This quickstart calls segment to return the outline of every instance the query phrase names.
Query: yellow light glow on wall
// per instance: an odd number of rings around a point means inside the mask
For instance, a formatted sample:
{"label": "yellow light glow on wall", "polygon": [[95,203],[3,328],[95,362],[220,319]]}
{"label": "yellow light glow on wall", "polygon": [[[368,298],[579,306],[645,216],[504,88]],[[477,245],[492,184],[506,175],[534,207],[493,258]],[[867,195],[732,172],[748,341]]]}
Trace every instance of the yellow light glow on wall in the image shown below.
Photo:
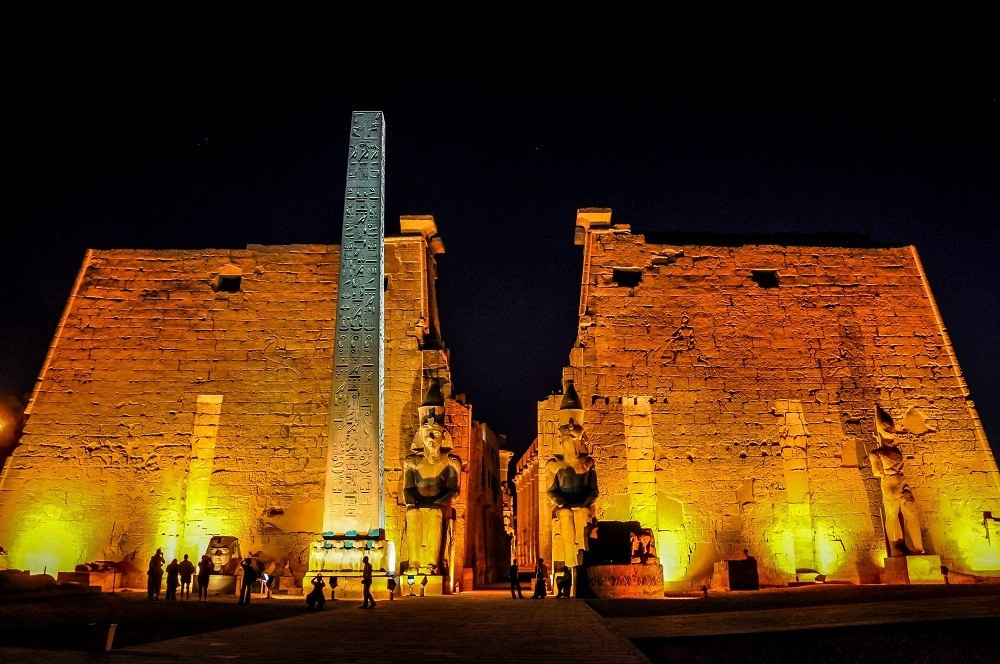
{"label": "yellow light glow on wall", "polygon": [[[949,536],[958,546],[963,563],[972,571],[1000,571],[1000,528],[993,524],[984,524],[981,512],[976,515],[965,515],[955,519],[951,525]],[[987,538],[986,527],[992,527],[991,537]],[[977,515],[980,520],[976,521]]]}
{"label": "yellow light glow on wall", "polygon": [[794,532],[785,528],[779,520],[771,529],[766,539],[769,544],[771,562],[775,568],[790,575],[794,575],[796,569]]}
{"label": "yellow light glow on wall", "polygon": [[59,571],[72,571],[79,562],[85,536],[84,530],[89,531],[92,525],[64,513],[60,505],[38,505],[29,512],[24,514],[21,523],[25,524],[23,529],[14,531],[12,541],[9,547],[10,566],[17,569],[29,570],[34,574],[40,574],[44,571],[53,576]]}
{"label": "yellow light glow on wall", "polygon": [[687,550],[686,542],[681,542],[674,531],[658,531],[657,536],[657,555],[663,569],[664,582],[677,582],[683,580],[687,577],[689,566],[686,561],[686,555],[682,557],[681,552]]}
{"label": "yellow light glow on wall", "polygon": [[841,534],[836,535],[822,528],[816,535],[816,549],[817,571],[826,575],[833,575],[848,563],[847,549],[853,548],[854,542],[845,541]]}

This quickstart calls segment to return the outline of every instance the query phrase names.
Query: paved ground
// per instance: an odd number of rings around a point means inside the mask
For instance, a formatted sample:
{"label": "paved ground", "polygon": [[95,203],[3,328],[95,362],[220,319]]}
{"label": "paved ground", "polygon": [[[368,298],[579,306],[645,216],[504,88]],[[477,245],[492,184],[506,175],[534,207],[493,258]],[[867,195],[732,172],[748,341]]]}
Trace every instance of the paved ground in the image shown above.
{"label": "paved ground", "polygon": [[[233,598],[217,598],[212,606],[154,603],[130,597],[132,611],[151,611],[168,629],[171,620],[211,609],[219,616],[284,615],[289,617],[121,648],[102,654],[88,654],[81,649],[11,648],[0,642],[0,662],[72,662],[99,659],[111,662],[162,662],[232,660],[243,662],[364,662],[369,663],[420,662],[596,662],[854,662],[995,662],[1000,624],[1000,584],[961,587],[858,587],[810,591],[797,589],[721,594],[703,598],[651,600],[512,600],[505,589],[475,591],[449,597],[412,597],[380,602],[375,610],[360,610],[356,601],[329,602],[323,612],[304,612],[302,598],[257,600],[249,607],[236,607]],[[24,620],[51,608],[48,600],[7,605],[4,621]]]}

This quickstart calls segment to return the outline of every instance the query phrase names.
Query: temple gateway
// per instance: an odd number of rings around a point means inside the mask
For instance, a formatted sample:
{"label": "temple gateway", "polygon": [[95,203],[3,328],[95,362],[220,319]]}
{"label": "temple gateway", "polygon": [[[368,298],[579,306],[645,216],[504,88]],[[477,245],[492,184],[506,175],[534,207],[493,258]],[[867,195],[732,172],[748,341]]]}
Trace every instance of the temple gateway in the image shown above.
{"label": "temple gateway", "polygon": [[577,337],[562,376],[563,391],[538,401],[538,433],[508,484],[505,438],[474,417],[471,402],[453,391],[450,358],[436,304],[436,264],[445,249],[433,215],[403,215],[398,236],[385,236],[383,218],[384,129],[380,112],[353,115],[342,243],[192,250],[88,250],[28,405],[24,434],[0,474],[0,540],[11,568],[50,573],[131,561],[141,570],[159,548],[166,559],[210,555],[223,568],[248,555],[282,578],[281,590],[300,593],[308,574],[339,578],[338,596],[358,595],[363,557],[374,566],[376,593],[385,593],[388,581],[419,583],[422,592],[449,594],[506,578],[512,555],[527,571],[540,557],[555,577],[568,571],[569,593],[641,597],[743,584],[784,586],[805,583],[944,583],[1000,577],[1000,476],[915,248],[861,243],[850,237],[652,236],[612,222],[608,208],[578,209],[575,238],[584,253]]}

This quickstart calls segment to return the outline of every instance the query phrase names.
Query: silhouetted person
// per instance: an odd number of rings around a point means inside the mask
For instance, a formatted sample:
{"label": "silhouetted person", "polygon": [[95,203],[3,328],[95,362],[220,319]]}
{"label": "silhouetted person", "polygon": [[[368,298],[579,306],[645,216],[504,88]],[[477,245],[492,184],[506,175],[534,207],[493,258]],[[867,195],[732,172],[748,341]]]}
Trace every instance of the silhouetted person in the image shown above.
{"label": "silhouetted person", "polygon": [[[312,581],[313,590],[306,596],[307,609],[312,610],[319,610],[323,609],[326,600],[323,593],[323,589],[325,584],[321,575],[317,574]],[[332,579],[330,584],[333,585]]]}
{"label": "silhouetted person", "polygon": [[208,601],[208,589],[210,576],[214,570],[214,563],[209,555],[205,554],[202,557],[198,565],[198,572],[197,581],[198,585],[199,601],[203,600]]}
{"label": "silhouetted person", "polygon": [[148,579],[147,594],[147,599],[158,599],[163,575],[163,567],[165,559],[161,549],[158,547],[155,553],[150,560],[147,572]]}
{"label": "silhouetted person", "polygon": [[368,556],[364,556],[362,560],[363,564],[362,580],[363,594],[363,603],[360,608],[375,608],[376,603],[371,593],[371,587],[373,580],[373,569]]}
{"label": "silhouetted person", "polygon": [[532,598],[535,599],[542,599],[546,597],[546,585],[548,573],[546,565],[543,558],[539,556],[535,569],[535,583],[534,592]]}
{"label": "silhouetted person", "polygon": [[572,571],[568,566],[564,566],[562,573],[556,584],[557,586],[557,598],[570,598],[572,585]]}
{"label": "silhouetted person", "polygon": [[523,599],[522,589],[520,585],[519,576],[519,571],[517,561],[513,560],[509,570],[510,589],[512,598],[518,598]]}
{"label": "silhouetted person", "polygon": [[180,582],[179,571],[179,562],[175,557],[166,567],[166,573],[167,577],[166,586],[166,600],[176,600],[176,592]]}
{"label": "silhouetted person", "polygon": [[181,588],[181,597],[186,601],[190,599],[192,579],[195,571],[195,566],[189,559],[188,554],[185,554],[182,561],[179,564],[179,569]]}
{"label": "silhouetted person", "polygon": [[258,571],[255,562],[248,555],[241,564],[243,572],[243,577],[240,592],[240,598],[238,603],[244,605],[249,605],[250,603],[254,585],[258,578]]}

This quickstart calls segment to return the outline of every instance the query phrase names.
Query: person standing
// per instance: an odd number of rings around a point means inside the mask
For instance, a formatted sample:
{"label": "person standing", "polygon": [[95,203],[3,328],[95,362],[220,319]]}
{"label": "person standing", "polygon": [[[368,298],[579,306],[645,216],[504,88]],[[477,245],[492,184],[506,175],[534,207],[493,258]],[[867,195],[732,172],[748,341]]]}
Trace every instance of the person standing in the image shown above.
{"label": "person standing", "polygon": [[176,600],[176,593],[179,582],[179,563],[176,557],[166,567],[167,580],[166,585],[166,600]]}
{"label": "person standing", "polygon": [[542,557],[538,557],[535,569],[535,586],[532,598],[535,599],[544,599],[546,596],[546,586],[548,574],[547,567]]}
{"label": "person standing", "polygon": [[159,597],[160,586],[162,582],[163,570],[165,559],[161,549],[157,548],[156,552],[150,560],[147,573],[148,578],[147,593],[147,598],[151,600],[158,599]]}
{"label": "person standing", "polygon": [[189,559],[188,554],[184,554],[183,559],[179,564],[179,569],[181,588],[181,597],[187,602],[190,598],[190,593],[192,580],[195,570],[195,566]]}
{"label": "person standing", "polygon": [[208,588],[210,576],[214,570],[214,563],[209,555],[205,554],[202,557],[198,565],[198,572],[197,581],[198,585],[199,601],[203,600],[208,601]]}
{"label": "person standing", "polygon": [[258,578],[258,571],[254,560],[249,555],[241,562],[241,567],[243,571],[243,577],[241,585],[239,604],[249,606],[254,586]]}
{"label": "person standing", "polygon": [[522,589],[519,580],[519,569],[516,560],[512,560],[509,570],[510,589],[512,597],[513,598],[523,599]]}
{"label": "person standing", "polygon": [[363,594],[363,603],[359,608],[375,608],[376,603],[371,593],[371,587],[373,580],[373,569],[368,556],[364,556],[362,560],[363,564],[362,580]]}

